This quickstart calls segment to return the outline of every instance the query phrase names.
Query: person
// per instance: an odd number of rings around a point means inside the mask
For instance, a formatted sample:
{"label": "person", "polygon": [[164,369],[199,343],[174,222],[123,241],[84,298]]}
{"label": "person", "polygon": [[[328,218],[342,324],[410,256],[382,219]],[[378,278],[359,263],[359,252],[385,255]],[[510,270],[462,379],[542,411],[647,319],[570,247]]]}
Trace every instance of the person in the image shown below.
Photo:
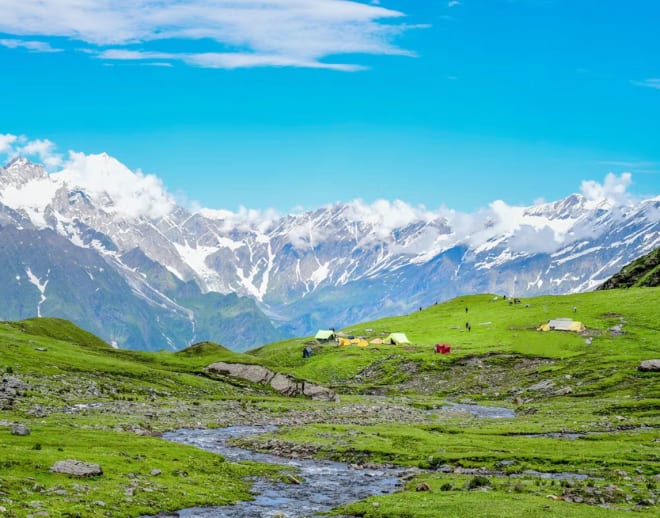
{"label": "person", "polygon": [[306,346],[303,350],[303,358],[307,358],[311,357],[312,353],[312,349],[308,346]]}

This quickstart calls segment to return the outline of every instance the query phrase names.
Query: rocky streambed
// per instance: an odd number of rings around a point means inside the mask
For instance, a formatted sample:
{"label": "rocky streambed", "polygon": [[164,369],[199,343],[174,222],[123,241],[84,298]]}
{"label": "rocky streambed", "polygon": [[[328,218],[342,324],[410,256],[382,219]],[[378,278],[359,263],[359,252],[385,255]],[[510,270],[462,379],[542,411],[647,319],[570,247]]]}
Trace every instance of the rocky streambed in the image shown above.
{"label": "rocky streambed", "polygon": [[286,482],[261,477],[255,481],[252,489],[255,496],[254,500],[241,502],[231,506],[184,509],[175,514],[181,517],[286,518],[315,516],[343,504],[360,500],[373,495],[393,492],[398,486],[403,469],[383,467],[373,468],[360,468],[345,463],[314,459],[293,459],[270,454],[258,453],[229,444],[230,439],[273,431],[275,426],[234,426],[225,428],[196,430],[187,429],[164,434],[165,439],[184,444],[193,445],[224,456],[232,462],[251,461],[281,465],[289,475]]}

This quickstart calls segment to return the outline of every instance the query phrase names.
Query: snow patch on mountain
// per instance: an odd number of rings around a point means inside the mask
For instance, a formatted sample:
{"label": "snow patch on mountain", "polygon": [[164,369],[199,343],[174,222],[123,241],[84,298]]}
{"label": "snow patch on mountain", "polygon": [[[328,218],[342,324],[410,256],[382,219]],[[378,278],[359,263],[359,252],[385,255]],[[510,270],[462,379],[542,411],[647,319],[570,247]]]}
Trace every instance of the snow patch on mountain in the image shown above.
{"label": "snow patch on mountain", "polygon": [[[43,303],[47,300],[45,293],[49,280],[47,279],[44,281],[40,280],[32,271],[28,266],[25,271],[27,275],[29,282],[35,286],[39,291],[41,296],[39,301],[37,305],[37,316],[41,318],[41,307]],[[48,270],[48,275],[50,272]]]}

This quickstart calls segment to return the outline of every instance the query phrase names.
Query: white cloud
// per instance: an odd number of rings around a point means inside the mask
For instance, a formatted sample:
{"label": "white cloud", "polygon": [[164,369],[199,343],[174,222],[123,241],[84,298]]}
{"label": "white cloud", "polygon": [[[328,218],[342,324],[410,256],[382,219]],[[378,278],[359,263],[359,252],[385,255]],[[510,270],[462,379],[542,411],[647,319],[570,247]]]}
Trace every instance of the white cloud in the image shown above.
{"label": "white cloud", "polygon": [[396,200],[392,201],[380,199],[370,204],[358,199],[353,201],[348,204],[345,214],[348,220],[356,221],[367,224],[373,227],[373,235],[380,239],[387,237],[395,230],[420,221],[429,222],[437,218],[437,214],[426,210],[423,206],[415,207],[400,200]]}
{"label": "white cloud", "polygon": [[62,171],[50,175],[54,180],[63,182],[71,186],[77,186],[94,196],[109,196],[117,213],[130,218],[136,218],[142,216],[157,218],[161,217],[168,213],[174,206],[174,199],[165,189],[160,179],[154,175],[145,175],[139,170],[134,172],[115,159],[105,154],[88,155],[71,151]]}
{"label": "white cloud", "polygon": [[36,52],[61,52],[62,49],[53,48],[49,43],[40,41],[36,41],[16,39],[0,39],[0,45],[5,47],[14,49],[21,48]]}
{"label": "white cloud", "polygon": [[593,203],[609,202],[615,204],[619,204],[627,201],[629,197],[627,193],[627,188],[632,184],[632,175],[628,171],[618,176],[610,172],[606,177],[603,184],[597,182],[592,180],[586,180],[581,183],[581,191],[587,200]]}
{"label": "white cloud", "polygon": [[631,83],[637,86],[639,86],[651,88],[656,89],[660,89],[660,78],[650,78],[640,81],[631,81]]}
{"label": "white cloud", "polygon": [[[281,217],[280,213],[274,209],[267,209],[263,211],[254,209],[248,209],[240,205],[238,212],[223,209],[215,210],[217,209],[198,208],[193,210],[202,216],[206,218],[222,222],[221,228],[228,231],[234,229],[246,232],[251,231],[266,232],[273,223]],[[193,205],[198,205],[194,202]]]}
{"label": "white cloud", "polygon": [[62,165],[62,155],[55,152],[56,147],[54,143],[47,139],[29,141],[25,144],[17,149],[18,154],[29,156],[38,156],[44,164],[50,169]]}
{"label": "white cloud", "polygon": [[448,3],[448,7],[450,8],[455,7],[462,4],[461,3],[461,2],[457,0],[450,0]]}
{"label": "white cloud", "polygon": [[401,23],[404,13],[374,4],[368,4],[353,0],[173,0],[57,0],[46,2],[39,0],[4,0],[0,5],[0,32],[21,36],[62,37],[93,45],[90,49],[105,59],[153,59],[159,52],[138,47],[148,42],[150,47],[158,47],[160,40],[171,39],[195,40],[204,50],[186,53],[168,53],[167,59],[176,59],[192,65],[216,68],[234,68],[252,66],[283,66],[329,68],[349,71],[361,69],[358,65],[342,63],[325,63],[324,58],[344,54],[367,54],[414,55],[395,45],[395,39],[409,29],[421,27]]}
{"label": "white cloud", "polygon": [[56,148],[55,144],[47,139],[41,139],[29,140],[25,135],[0,134],[0,154],[5,156],[6,159],[12,159],[18,156],[22,156],[36,158],[51,170],[62,164],[62,155],[56,152]]}
{"label": "white cloud", "polygon": [[17,141],[18,137],[12,134],[0,134],[0,153],[5,154],[12,155],[14,151],[13,144]]}
{"label": "white cloud", "polygon": [[551,227],[547,226],[537,228],[530,225],[521,225],[508,241],[508,245],[511,250],[515,252],[536,253],[552,253],[558,249],[563,240],[556,233]]}

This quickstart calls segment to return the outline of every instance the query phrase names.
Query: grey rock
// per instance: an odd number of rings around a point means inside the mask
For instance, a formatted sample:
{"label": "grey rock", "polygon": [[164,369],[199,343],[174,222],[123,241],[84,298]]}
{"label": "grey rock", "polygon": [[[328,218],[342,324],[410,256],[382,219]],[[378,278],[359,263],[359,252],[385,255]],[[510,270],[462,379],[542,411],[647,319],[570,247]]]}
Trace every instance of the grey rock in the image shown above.
{"label": "grey rock", "polygon": [[555,385],[554,381],[550,380],[544,380],[542,381],[537,383],[527,388],[527,390],[532,391],[547,391],[553,388]]}
{"label": "grey rock", "polygon": [[641,362],[638,368],[640,371],[649,372],[656,372],[660,371],[660,359],[651,359],[649,360],[645,360]]}
{"label": "grey rock", "polygon": [[571,394],[573,392],[570,386],[564,386],[559,389],[552,392],[551,395],[555,396],[559,396]]}
{"label": "grey rock", "polygon": [[103,474],[102,468],[98,464],[88,463],[76,460],[66,460],[62,461],[57,461],[50,469],[51,472],[64,474],[81,477],[98,476]]}
{"label": "grey rock", "polygon": [[307,397],[313,400],[322,401],[338,401],[339,399],[338,395],[333,391],[325,387],[305,382],[303,385],[303,394]]}
{"label": "grey rock", "polygon": [[258,365],[235,364],[224,362],[217,362],[205,367],[208,372],[234,377],[269,386],[282,395],[291,397],[304,396],[314,400],[329,401],[339,401],[339,396],[332,390],[322,386],[306,382],[299,382],[287,375],[273,372],[266,368]]}
{"label": "grey rock", "polygon": [[622,324],[618,324],[612,327],[611,327],[609,331],[611,336],[621,336],[625,334],[625,333],[622,328],[623,326]]}
{"label": "grey rock", "polygon": [[11,425],[11,433],[12,435],[21,436],[25,436],[30,435],[30,429],[25,425],[20,423],[16,423]]}

